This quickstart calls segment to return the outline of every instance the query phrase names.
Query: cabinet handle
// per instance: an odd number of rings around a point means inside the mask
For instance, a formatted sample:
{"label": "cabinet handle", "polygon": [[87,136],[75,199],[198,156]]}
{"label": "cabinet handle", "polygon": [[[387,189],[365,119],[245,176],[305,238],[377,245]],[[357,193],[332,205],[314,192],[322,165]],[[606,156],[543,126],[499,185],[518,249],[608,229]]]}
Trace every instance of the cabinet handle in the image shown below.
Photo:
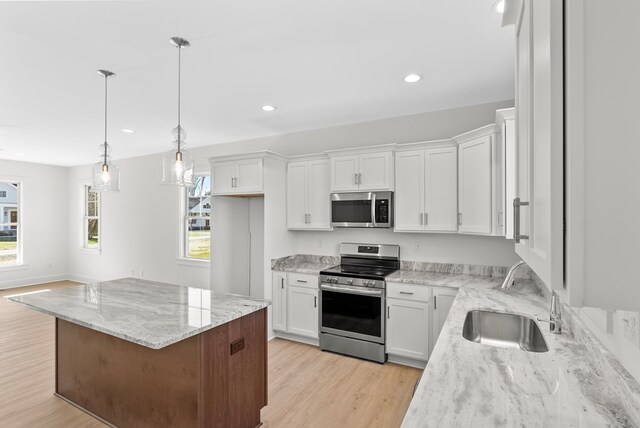
{"label": "cabinet handle", "polygon": [[530,202],[523,202],[518,198],[513,199],[513,209],[514,207],[513,214],[514,234],[513,238],[515,243],[520,243],[520,240],[525,239],[529,239],[529,235],[520,235],[520,206],[528,206]]}
{"label": "cabinet handle", "polygon": [[415,293],[411,292],[400,291],[400,294],[408,295],[412,295]]}
{"label": "cabinet handle", "polygon": [[504,226],[503,221],[504,223],[503,216],[503,212],[499,211],[501,212],[498,212],[498,216],[497,220],[499,228]]}
{"label": "cabinet handle", "polygon": [[236,188],[240,185],[238,183],[239,181],[239,180],[236,176],[235,181],[235,186]]}
{"label": "cabinet handle", "polygon": [[458,212],[458,225],[462,225],[462,213],[460,212]]}
{"label": "cabinet handle", "polygon": [[284,277],[281,277],[281,289],[284,289]]}
{"label": "cabinet handle", "polygon": [[391,307],[387,306],[387,319],[390,319],[390,308]]}
{"label": "cabinet handle", "polygon": [[298,279],[297,282],[302,283],[307,283],[307,281],[306,280],[302,280]]}
{"label": "cabinet handle", "polygon": [[434,296],[434,310],[437,310],[437,296]]}
{"label": "cabinet handle", "polygon": [[356,173],[354,173],[354,182],[357,186],[358,182],[358,174]]}
{"label": "cabinet handle", "polygon": [[308,223],[311,223],[311,215],[309,212],[308,217]]}
{"label": "cabinet handle", "polygon": [[359,185],[362,184],[362,178],[361,180],[362,174],[360,173],[358,173],[358,183]]}
{"label": "cabinet handle", "polygon": [[235,187],[234,182],[234,177],[231,177],[231,187]]}
{"label": "cabinet handle", "polygon": [[425,212],[424,215],[424,224],[427,225],[428,225],[428,213]]}
{"label": "cabinet handle", "polygon": [[314,308],[317,308],[317,296],[314,296]]}

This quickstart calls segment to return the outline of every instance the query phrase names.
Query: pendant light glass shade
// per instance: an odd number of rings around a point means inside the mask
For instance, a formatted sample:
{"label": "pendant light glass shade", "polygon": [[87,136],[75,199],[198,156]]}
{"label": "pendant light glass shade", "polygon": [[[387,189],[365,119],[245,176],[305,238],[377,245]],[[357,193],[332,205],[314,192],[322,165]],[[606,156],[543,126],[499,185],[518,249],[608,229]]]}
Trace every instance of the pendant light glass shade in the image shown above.
{"label": "pendant light glass shade", "polygon": [[181,115],[181,50],[191,45],[188,41],[179,37],[174,37],[169,40],[172,45],[178,48],[178,126],[172,130],[172,149],[164,154],[163,159],[163,185],[170,185],[186,187],[191,187],[195,185],[194,176],[194,160],[191,154],[184,150],[185,145],[186,131],[182,128],[180,123]]}
{"label": "pendant light glass shade", "polygon": [[194,161],[193,157],[188,151],[184,150],[185,144],[184,139],[187,135],[183,127],[176,127],[172,132],[174,138],[172,144],[172,149],[164,154],[163,159],[163,184],[188,187],[195,186],[193,170],[194,172]]}
{"label": "pendant light glass shade", "polygon": [[[105,142],[98,147],[100,148],[99,161],[93,165],[92,172],[92,190],[97,191],[119,191],[119,168],[113,164],[110,158],[110,153],[111,149]],[[105,145],[106,147],[107,154],[105,157]]]}
{"label": "pendant light glass shade", "polygon": [[99,161],[92,167],[92,190],[97,191],[119,191],[119,169],[111,162],[111,148],[107,142],[107,82],[108,78],[116,75],[108,70],[98,70],[98,74],[104,77],[105,81],[105,118],[104,143],[99,146]]}

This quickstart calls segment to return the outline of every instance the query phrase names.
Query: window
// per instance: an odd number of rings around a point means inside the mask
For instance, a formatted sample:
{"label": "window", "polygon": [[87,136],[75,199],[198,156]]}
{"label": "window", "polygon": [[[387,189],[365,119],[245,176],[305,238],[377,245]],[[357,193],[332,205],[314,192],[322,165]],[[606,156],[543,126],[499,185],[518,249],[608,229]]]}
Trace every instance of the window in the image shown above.
{"label": "window", "polygon": [[98,192],[92,190],[91,186],[85,184],[84,189],[84,212],[83,235],[83,247],[89,249],[100,249],[100,196]]}
{"label": "window", "polygon": [[0,267],[16,265],[21,264],[21,234],[19,209],[20,191],[20,183],[0,182]]}
{"label": "window", "polygon": [[211,180],[210,176],[195,176],[195,186],[186,189],[185,218],[185,228],[184,257],[193,259],[210,260],[210,230],[211,208]]}

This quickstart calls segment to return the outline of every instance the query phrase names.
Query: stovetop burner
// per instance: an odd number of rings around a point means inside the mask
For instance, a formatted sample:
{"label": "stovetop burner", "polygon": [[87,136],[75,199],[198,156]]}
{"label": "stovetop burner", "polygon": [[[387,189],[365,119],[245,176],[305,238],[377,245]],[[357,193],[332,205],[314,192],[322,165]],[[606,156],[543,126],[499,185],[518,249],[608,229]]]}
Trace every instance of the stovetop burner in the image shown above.
{"label": "stovetop burner", "polygon": [[362,266],[354,265],[338,265],[320,272],[322,273],[320,274],[338,276],[346,276],[350,277],[380,280],[384,280],[384,278],[397,270],[395,267],[387,267],[389,268],[381,267]]}

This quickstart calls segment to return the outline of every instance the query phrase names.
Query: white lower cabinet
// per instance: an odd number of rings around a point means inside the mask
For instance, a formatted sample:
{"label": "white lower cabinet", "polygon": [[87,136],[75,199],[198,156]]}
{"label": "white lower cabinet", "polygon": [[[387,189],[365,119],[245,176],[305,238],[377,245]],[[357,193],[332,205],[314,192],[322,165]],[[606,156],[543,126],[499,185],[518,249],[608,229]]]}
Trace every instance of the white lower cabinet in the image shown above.
{"label": "white lower cabinet", "polygon": [[314,338],[318,338],[318,306],[317,302],[318,296],[318,289],[298,286],[289,286],[287,298],[287,316],[289,323],[288,333]]}
{"label": "white lower cabinet", "polygon": [[386,350],[390,360],[411,365],[419,365],[406,361],[399,361],[392,357],[400,357],[423,363],[427,361],[443,326],[456,294],[457,290],[422,285],[387,282],[386,335]]}
{"label": "white lower cabinet", "polygon": [[314,339],[318,339],[318,276],[305,274],[278,272],[272,272],[272,330]]}
{"label": "white lower cabinet", "polygon": [[457,293],[457,289],[445,288],[438,288],[434,287],[432,291],[433,298],[432,326],[432,330],[430,348],[429,354],[431,354],[446,320]]}
{"label": "white lower cabinet", "polygon": [[278,331],[287,331],[287,294],[286,273],[282,272],[272,272],[272,329]]}
{"label": "white lower cabinet", "polygon": [[417,360],[426,361],[429,355],[429,303],[427,302],[392,298],[387,298],[387,309],[386,352],[389,354],[401,356]]}

